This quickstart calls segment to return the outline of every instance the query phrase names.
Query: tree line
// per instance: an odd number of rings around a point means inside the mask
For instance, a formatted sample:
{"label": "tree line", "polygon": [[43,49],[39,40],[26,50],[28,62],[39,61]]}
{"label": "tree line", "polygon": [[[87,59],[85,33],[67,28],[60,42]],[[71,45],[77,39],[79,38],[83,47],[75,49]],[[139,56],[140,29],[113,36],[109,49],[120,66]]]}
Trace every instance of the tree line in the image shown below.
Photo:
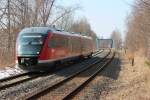
{"label": "tree line", "polygon": [[125,42],[125,45],[128,50],[132,52],[141,51],[142,51],[143,55],[147,56],[148,49],[150,46],[150,36],[149,38],[150,32],[150,1],[148,0],[136,0],[135,2],[134,0],[134,5],[132,5],[132,11],[130,15],[128,16],[126,21],[127,27]]}

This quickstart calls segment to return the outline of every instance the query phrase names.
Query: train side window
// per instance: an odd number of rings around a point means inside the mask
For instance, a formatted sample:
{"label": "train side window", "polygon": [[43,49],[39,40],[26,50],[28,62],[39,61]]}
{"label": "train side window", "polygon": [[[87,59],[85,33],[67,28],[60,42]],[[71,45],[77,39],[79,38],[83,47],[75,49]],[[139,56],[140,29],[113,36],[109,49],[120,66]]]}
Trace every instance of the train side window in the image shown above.
{"label": "train side window", "polygon": [[68,41],[66,37],[62,36],[53,36],[49,41],[48,43],[48,47],[51,48],[59,48],[57,47],[62,48],[67,47],[68,43]]}
{"label": "train side window", "polygon": [[48,46],[49,48],[53,48],[56,47],[57,43],[57,40],[55,36],[53,36],[48,42]]}
{"label": "train side window", "polygon": [[80,52],[80,46],[81,46],[80,42],[80,38],[73,38],[71,39],[72,43],[72,52]]}
{"label": "train side window", "polygon": [[83,38],[82,42],[83,44],[82,50],[85,51],[86,49],[86,42]]}
{"label": "train side window", "polygon": [[57,47],[62,47],[60,48],[68,47],[66,46],[67,42],[67,39],[63,36],[58,36],[60,37],[56,39],[58,39],[57,42]]}

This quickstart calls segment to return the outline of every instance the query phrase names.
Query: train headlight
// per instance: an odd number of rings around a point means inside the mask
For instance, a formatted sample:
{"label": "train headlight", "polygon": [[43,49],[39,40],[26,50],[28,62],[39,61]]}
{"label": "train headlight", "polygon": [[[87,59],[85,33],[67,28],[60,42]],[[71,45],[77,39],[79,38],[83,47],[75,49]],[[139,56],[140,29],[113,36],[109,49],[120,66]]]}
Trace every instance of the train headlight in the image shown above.
{"label": "train headlight", "polygon": [[15,60],[16,64],[18,64],[18,60]]}
{"label": "train headlight", "polygon": [[52,51],[54,54],[55,50],[56,49],[51,49],[51,53]]}
{"label": "train headlight", "polygon": [[20,50],[21,46],[19,44],[18,46],[18,50]]}

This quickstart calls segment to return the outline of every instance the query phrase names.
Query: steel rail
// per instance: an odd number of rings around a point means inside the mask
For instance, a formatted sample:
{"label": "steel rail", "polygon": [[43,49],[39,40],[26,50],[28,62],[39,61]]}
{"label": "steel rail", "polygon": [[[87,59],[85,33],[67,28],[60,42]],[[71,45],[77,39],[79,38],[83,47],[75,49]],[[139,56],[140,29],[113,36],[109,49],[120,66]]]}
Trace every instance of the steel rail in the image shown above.
{"label": "steel rail", "polygon": [[94,56],[95,56],[102,53],[104,50],[103,48],[101,51],[96,52],[91,55]]}
{"label": "steel rail", "polygon": [[0,79],[0,84],[2,82],[11,80],[19,77],[24,76],[29,74],[29,72],[24,72],[26,73],[23,73],[15,75],[8,77]]}
{"label": "steel rail", "polygon": [[[0,91],[13,86],[27,81],[34,79],[42,75],[43,74],[31,74],[33,75],[29,74],[21,74],[23,75],[18,75],[16,79],[16,77],[12,79],[6,80],[0,83]],[[26,77],[26,78],[25,79],[25,77]],[[19,80],[18,81],[18,79],[19,79]]]}

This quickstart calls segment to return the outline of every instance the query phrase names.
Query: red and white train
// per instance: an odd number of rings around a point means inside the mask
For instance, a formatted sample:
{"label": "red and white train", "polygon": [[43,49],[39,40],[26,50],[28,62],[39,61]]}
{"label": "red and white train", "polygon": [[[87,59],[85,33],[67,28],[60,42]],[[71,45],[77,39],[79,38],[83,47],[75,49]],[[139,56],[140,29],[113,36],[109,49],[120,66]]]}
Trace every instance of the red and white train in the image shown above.
{"label": "red and white train", "polygon": [[18,36],[16,46],[16,63],[17,63],[19,67],[26,69],[43,69],[52,65],[58,62],[63,62],[80,58],[81,57],[90,57],[94,51],[95,50],[95,46],[91,37],[84,36],[77,34],[71,34],[71,33],[58,30],[48,27],[29,27],[31,28],[26,28],[21,31]]}

